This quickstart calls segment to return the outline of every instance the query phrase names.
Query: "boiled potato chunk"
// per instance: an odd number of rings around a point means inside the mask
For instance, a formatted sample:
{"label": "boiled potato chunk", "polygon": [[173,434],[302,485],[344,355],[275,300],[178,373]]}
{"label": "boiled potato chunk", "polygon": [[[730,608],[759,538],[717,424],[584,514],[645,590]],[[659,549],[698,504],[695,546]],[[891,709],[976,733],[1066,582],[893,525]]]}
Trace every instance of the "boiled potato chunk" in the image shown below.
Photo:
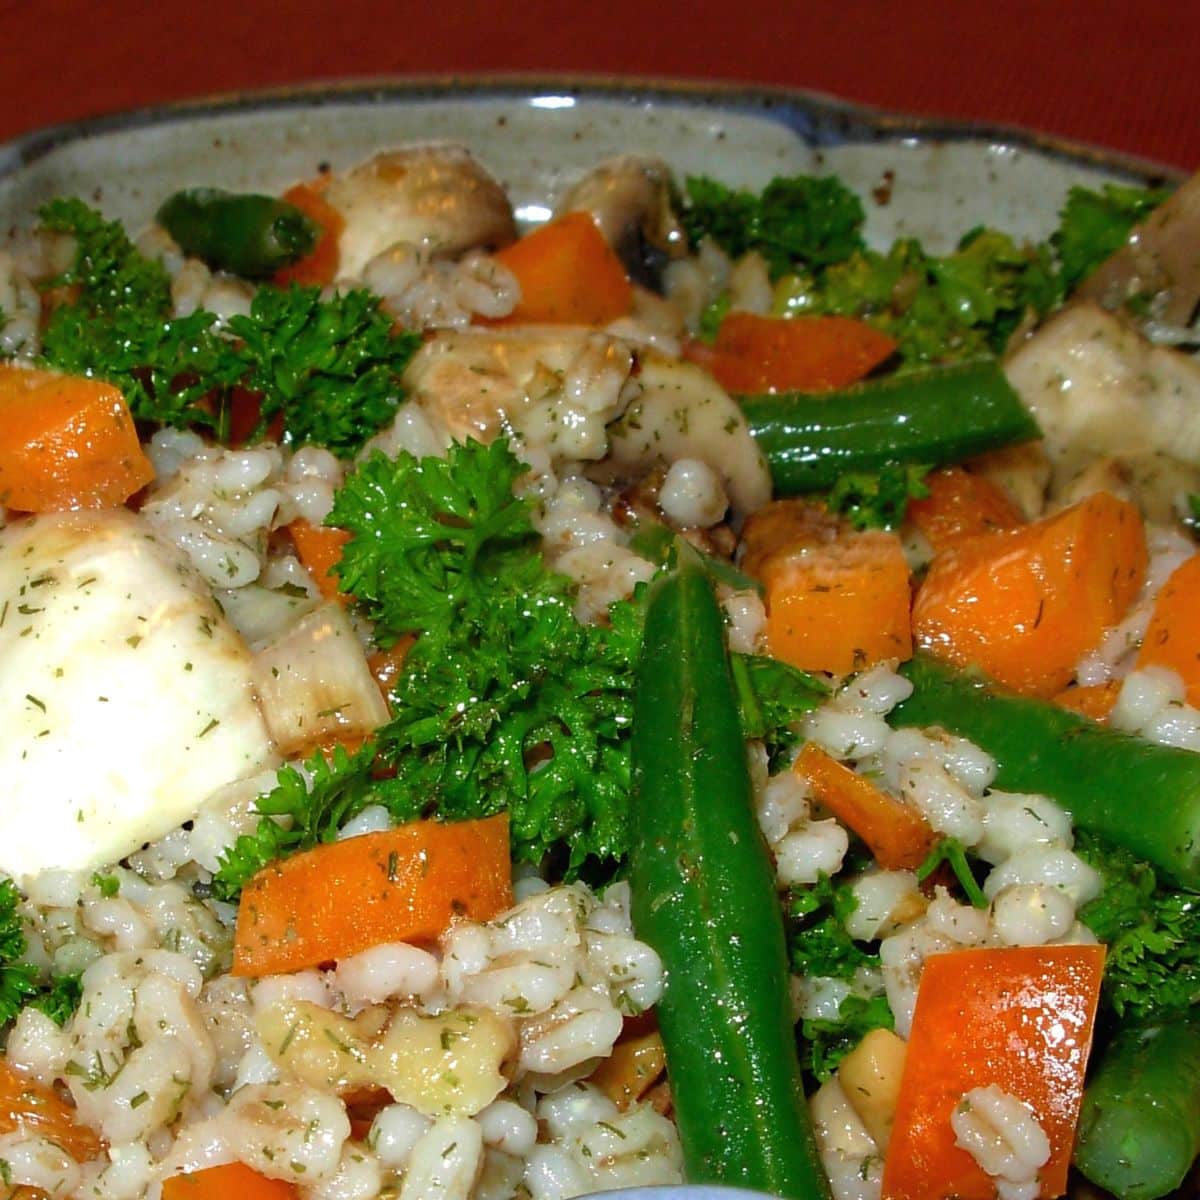
{"label": "boiled potato chunk", "polygon": [[114,862],[193,817],[216,789],[266,766],[275,754],[251,687],[249,651],[189,567],[135,513],[117,511],[50,514],[15,521],[0,531],[0,824],[0,870],[21,881],[49,868],[86,869]]}

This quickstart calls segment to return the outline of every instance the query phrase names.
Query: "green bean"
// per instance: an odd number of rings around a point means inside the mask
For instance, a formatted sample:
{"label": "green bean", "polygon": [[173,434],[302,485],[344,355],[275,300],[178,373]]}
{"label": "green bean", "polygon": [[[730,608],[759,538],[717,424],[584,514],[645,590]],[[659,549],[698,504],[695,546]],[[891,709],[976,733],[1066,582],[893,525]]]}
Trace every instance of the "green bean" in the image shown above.
{"label": "green bean", "polygon": [[824,1200],[830,1193],[818,1156],[804,1098],[789,1003],[783,923],[770,861],[755,819],[751,784],[719,606],[695,556],[681,552],[678,568],[651,584],[634,707],[631,881],[635,930],[662,956],[666,979],[664,995],[657,1007],[689,1181],[753,1187],[796,1200]]}
{"label": "green bean", "polygon": [[213,268],[229,271],[247,278],[266,277],[313,250],[321,229],[300,208],[266,195],[229,193],[215,188],[195,188],[177,192],[167,199],[158,211],[157,220],[187,254],[198,257]]}
{"label": "green bean", "polygon": [[1018,696],[979,675],[959,670],[920,654],[901,669],[914,685],[913,696],[894,710],[889,720],[899,726],[940,726],[977,744],[997,761],[997,786],[1006,790],[1047,794],[1069,812],[1075,824],[1118,844],[1158,868],[1173,884],[1200,892],[1200,754],[1159,745],[1111,729],[1043,701]]}
{"label": "green bean", "polygon": [[1200,1014],[1187,1019],[1120,1030],[1094,1065],[1085,1091],[1074,1157],[1075,1165],[1090,1180],[1122,1200],[1157,1200],[1179,1187],[1200,1151]]}
{"label": "green bean", "polygon": [[740,402],[756,440],[767,458],[778,496],[829,489],[848,472],[875,472],[888,463],[912,463],[933,467],[958,461],[975,454],[1041,436],[1038,426],[1010,386],[997,362],[985,361],[892,376],[836,392],[816,394],[794,393],[740,397]]}

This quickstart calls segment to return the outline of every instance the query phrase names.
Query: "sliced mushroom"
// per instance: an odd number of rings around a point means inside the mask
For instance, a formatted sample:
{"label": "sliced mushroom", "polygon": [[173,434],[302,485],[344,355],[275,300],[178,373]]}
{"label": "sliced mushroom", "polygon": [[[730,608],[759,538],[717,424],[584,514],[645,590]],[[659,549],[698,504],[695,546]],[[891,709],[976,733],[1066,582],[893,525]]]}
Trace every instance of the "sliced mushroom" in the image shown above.
{"label": "sliced mushroom", "polygon": [[558,212],[586,211],[591,214],[608,242],[621,259],[633,280],[655,291],[661,291],[663,266],[671,259],[682,257],[687,251],[686,235],[673,209],[671,193],[671,170],[660,159],[629,155],[603,161],[579,180],[564,194],[558,205]]}
{"label": "sliced mushroom", "polygon": [[[1055,500],[1102,477],[1112,484],[1115,469],[1126,493],[1136,498],[1148,513],[1159,513],[1200,463],[1200,362],[1176,351],[1152,344],[1119,318],[1090,302],[1067,307],[1024,343],[1006,362],[1007,376],[1037,420],[1045,436],[1044,445],[1054,469],[1049,494]],[[1097,457],[1108,460],[1105,466],[1080,477]]]}
{"label": "sliced mushroom", "polygon": [[453,256],[475,247],[496,248],[514,240],[516,233],[512,210],[506,192],[461,145],[430,143],[381,153],[330,182],[323,196],[346,220],[339,244],[341,275],[358,277],[369,260],[399,241],[415,245],[431,256]]}
{"label": "sliced mushroom", "polygon": [[1136,297],[1145,301],[1151,318],[1168,326],[1185,326],[1191,321],[1200,302],[1200,172],[1184,183],[1142,223],[1132,231],[1128,241],[1083,282],[1076,294],[1078,298],[1094,300],[1115,311]]}
{"label": "sliced mushroom", "polygon": [[698,459],[714,469],[722,478],[736,514],[742,517],[764,505],[771,496],[771,479],[765,459],[750,431],[741,409],[706,371],[694,364],[645,353],[640,370],[627,391],[637,388],[620,418],[608,428],[613,462],[623,467],[648,467],[681,459]]}

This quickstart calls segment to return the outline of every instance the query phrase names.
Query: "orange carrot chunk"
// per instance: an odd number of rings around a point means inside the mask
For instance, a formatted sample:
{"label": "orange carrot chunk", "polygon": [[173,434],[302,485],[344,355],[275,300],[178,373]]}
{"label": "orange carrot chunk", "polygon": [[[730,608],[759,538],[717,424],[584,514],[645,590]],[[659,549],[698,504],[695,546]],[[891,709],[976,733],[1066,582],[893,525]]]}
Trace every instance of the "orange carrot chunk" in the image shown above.
{"label": "orange carrot chunk", "polygon": [[99,1137],[90,1129],[77,1121],[75,1110],[54,1092],[13,1069],[4,1058],[0,1056],[0,1134],[17,1133],[27,1137],[39,1136],[55,1143],[79,1162],[86,1161],[98,1155],[103,1145]]}
{"label": "orange carrot chunk", "polygon": [[962,537],[1015,528],[1025,523],[1020,509],[1000,487],[984,476],[970,473],[957,465],[931,472],[924,481],[930,495],[909,504],[907,516],[937,552]]}
{"label": "orange carrot chunk", "polygon": [[1135,507],[1106,493],[1096,493],[1070,508],[1022,528],[956,540],[935,556],[917,594],[913,612],[914,633],[920,646],[957,665],[974,665],[1019,692],[1051,698],[1071,681],[1079,658],[1098,644],[1105,629],[1121,620],[1138,593],[1146,572],[1147,552],[1142,521]]}
{"label": "orange carrot chunk", "polygon": [[28,513],[117,507],[155,477],[153,467],[142,450],[132,416],[119,390],[102,381],[53,372],[0,365],[0,504]]}
{"label": "orange carrot chunk", "polygon": [[956,1142],[950,1116],[968,1091],[993,1084],[1028,1105],[1050,1141],[1051,1156],[1039,1172],[1042,1200],[1063,1195],[1080,1107],[1106,948],[1097,944],[957,951],[934,955],[924,963],[882,1187],[883,1200],[923,1200],[953,1196],[961,1200],[995,1200],[996,1184]]}
{"label": "orange carrot chunk", "polygon": [[1187,702],[1193,706],[1200,706],[1200,606],[1196,603],[1200,594],[1200,553],[1186,560],[1174,571],[1160,590],[1137,660],[1137,667],[1157,666],[1168,668],[1180,674],[1187,691]]}
{"label": "orange carrot chunk", "polygon": [[1119,681],[1111,680],[1101,684],[1073,686],[1063,690],[1053,697],[1053,701],[1057,706],[1064,708],[1101,723],[1106,723],[1119,695],[1121,686]]}
{"label": "orange carrot chunk", "polygon": [[351,956],[377,944],[396,941],[432,941],[458,916],[484,922],[512,904],[511,871],[507,814],[484,819],[448,823],[426,820],[321,846],[269,865],[252,878],[243,891],[236,923],[233,973],[243,977],[294,971]]}
{"label": "orange carrot chunk", "polygon": [[282,199],[302,211],[320,227],[321,232],[314,247],[307,255],[277,270],[274,277],[275,284],[282,287],[292,284],[323,286],[333,281],[337,274],[340,260],[339,239],[346,223],[340,212],[326,201],[320,193],[320,188],[309,184],[297,184],[284,193]]}
{"label": "orange carrot chunk", "polygon": [[771,654],[798,668],[843,674],[863,669],[883,659],[908,659],[912,654],[909,571],[899,539],[892,534],[870,531],[844,533],[833,541],[806,547],[788,557],[774,557],[766,574],[766,639]]}
{"label": "orange carrot chunk", "polygon": [[162,1200],[293,1200],[298,1195],[293,1184],[268,1178],[241,1163],[233,1163],[167,1178],[162,1185]]}
{"label": "orange carrot chunk", "polygon": [[808,742],[792,765],[797,774],[808,780],[817,801],[862,839],[881,867],[888,869],[915,869],[925,860],[933,846],[936,835],[925,819],[916,809],[879,789],[868,779],[856,773],[833,758],[815,743]]}
{"label": "orange carrot chunk", "polygon": [[515,274],[521,288],[521,299],[512,313],[495,324],[535,323],[604,325],[630,312],[634,293],[623,266],[588,213],[575,212],[558,217],[496,253],[494,257]]}
{"label": "orange carrot chunk", "polygon": [[348,604],[351,597],[339,590],[338,579],[332,569],[340,562],[343,548],[352,536],[346,531],[328,526],[316,526],[302,518],[297,518],[288,524],[286,528],[301,562],[309,572],[323,597]]}
{"label": "orange carrot chunk", "polygon": [[695,355],[728,391],[745,394],[790,390],[818,392],[842,388],[857,382],[894,354],[897,342],[864,322],[840,316],[772,318],[741,311],[729,313],[721,323],[711,355]]}

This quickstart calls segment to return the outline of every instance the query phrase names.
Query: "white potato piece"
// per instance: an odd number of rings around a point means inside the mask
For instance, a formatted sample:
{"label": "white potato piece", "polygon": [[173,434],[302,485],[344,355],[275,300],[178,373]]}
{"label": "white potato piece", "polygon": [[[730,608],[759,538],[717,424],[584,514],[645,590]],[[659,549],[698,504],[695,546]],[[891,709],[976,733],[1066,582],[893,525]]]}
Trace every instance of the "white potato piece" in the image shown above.
{"label": "white potato piece", "polygon": [[645,353],[637,379],[638,391],[609,431],[613,458],[621,464],[643,465],[687,459],[704,462],[720,475],[735,510],[742,516],[763,506],[770,499],[772,486],[767,462],[750,432],[742,410],[707,372],[697,365]]}
{"label": "white potato piece", "polygon": [[250,653],[187,564],[134,514],[123,511],[45,515],[16,521],[0,532],[0,777],[6,782],[0,805],[0,869],[22,881],[48,868],[85,869],[116,861],[189,819],[218,788],[254,772],[273,759],[273,748],[252,690]]}
{"label": "white potato piece", "polygon": [[300,617],[294,624],[259,650],[254,663],[254,680],[270,733],[284,755],[294,754],[328,738],[366,736],[388,720],[388,708],[368,666],[362,645],[341,605],[330,600]]}
{"label": "white potato piece", "polygon": [[1073,477],[1081,466],[1100,454],[1139,459],[1159,453],[1192,465],[1200,464],[1200,364],[1188,356],[1150,343],[1121,320],[1092,303],[1078,303],[1065,308],[1015,351],[1005,365],[1006,375],[1042,428],[1058,481]]}

